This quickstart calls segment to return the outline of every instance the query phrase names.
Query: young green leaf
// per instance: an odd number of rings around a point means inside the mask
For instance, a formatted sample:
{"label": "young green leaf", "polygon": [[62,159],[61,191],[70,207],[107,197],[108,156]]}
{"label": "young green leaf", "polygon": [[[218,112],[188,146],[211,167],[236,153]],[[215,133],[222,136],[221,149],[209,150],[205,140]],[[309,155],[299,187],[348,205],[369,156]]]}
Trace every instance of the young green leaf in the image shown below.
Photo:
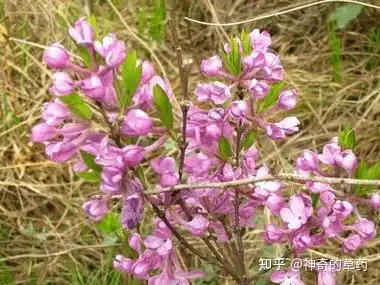
{"label": "young green leaf", "polygon": [[314,209],[316,209],[318,205],[320,198],[320,194],[318,193],[311,193],[312,205]]}
{"label": "young green leaf", "polygon": [[82,97],[77,94],[74,94],[74,93],[69,95],[60,97],[60,100],[67,105],[71,112],[79,117],[89,120],[92,118],[93,112],[91,109],[82,98]]}
{"label": "young green leaf", "polygon": [[257,108],[259,113],[263,113],[265,112],[272,106],[276,103],[279,97],[281,91],[283,87],[283,82],[278,82],[271,86],[271,87],[266,97],[262,99],[258,102],[258,106]]}
{"label": "young green leaf", "polygon": [[363,7],[362,5],[354,4],[346,4],[342,6],[337,8],[336,8],[334,12],[330,15],[330,20],[336,22],[336,26],[338,29],[342,29],[346,27],[351,21],[356,19],[360,14],[362,11]]}
{"label": "young green leaf", "polygon": [[134,95],[140,82],[141,77],[142,73],[142,68],[141,64],[137,64],[137,56],[136,52],[129,52],[126,59],[122,65],[122,71],[121,69],[123,81],[124,92],[121,92],[120,97],[120,102],[123,107],[127,107],[131,103],[133,95]]}
{"label": "young green leaf", "polygon": [[80,154],[84,163],[86,164],[88,168],[93,170],[96,172],[101,172],[102,168],[101,166],[95,163],[95,158],[89,153],[82,150],[80,150]]}
{"label": "young green leaf", "polygon": [[159,85],[155,85],[153,88],[153,100],[155,108],[162,123],[165,127],[165,128],[169,130],[172,129],[174,119],[172,111],[172,106],[170,102],[168,97],[165,92]]}
{"label": "young green leaf", "polygon": [[219,140],[218,148],[220,156],[225,160],[227,161],[233,154],[232,147],[230,143],[226,137],[222,136],[221,136]]}
{"label": "young green leaf", "polygon": [[[361,162],[355,174],[355,178],[360,179],[369,179],[371,180],[380,179],[380,162],[375,163],[375,164],[370,167],[364,162]],[[359,196],[363,196],[370,193],[377,188],[375,187],[377,186],[365,185],[357,185],[354,189],[354,193]]]}
{"label": "young green leaf", "polygon": [[79,55],[83,61],[86,66],[86,67],[91,68],[91,58],[89,52],[87,48],[83,46],[78,44],[76,46],[79,52]]}
{"label": "young green leaf", "polygon": [[242,146],[243,145],[244,150],[246,150],[250,148],[254,143],[256,139],[257,135],[257,129],[253,129],[249,131],[244,138],[243,142]]}
{"label": "young green leaf", "polygon": [[248,55],[252,52],[252,48],[250,40],[250,38],[249,34],[245,31],[243,30],[240,37],[242,44],[244,53],[247,55]]}
{"label": "young green leaf", "polygon": [[86,180],[87,181],[94,183],[99,183],[101,181],[101,177],[99,172],[90,171],[86,171],[84,172],[77,172],[76,175],[77,176],[81,178]]}
{"label": "young green leaf", "polygon": [[91,14],[88,19],[89,24],[91,25],[93,29],[96,36],[99,37],[99,28],[96,18],[94,14]]}
{"label": "young green leaf", "polygon": [[113,212],[109,212],[103,219],[100,223],[97,224],[97,228],[101,233],[106,234],[118,234],[122,232],[122,228],[119,220],[119,216],[117,213]]}
{"label": "young green leaf", "polygon": [[344,130],[339,133],[338,140],[339,145],[343,147],[345,149],[349,149],[353,150],[355,146],[356,138],[354,130],[349,127],[350,126],[345,126]]}

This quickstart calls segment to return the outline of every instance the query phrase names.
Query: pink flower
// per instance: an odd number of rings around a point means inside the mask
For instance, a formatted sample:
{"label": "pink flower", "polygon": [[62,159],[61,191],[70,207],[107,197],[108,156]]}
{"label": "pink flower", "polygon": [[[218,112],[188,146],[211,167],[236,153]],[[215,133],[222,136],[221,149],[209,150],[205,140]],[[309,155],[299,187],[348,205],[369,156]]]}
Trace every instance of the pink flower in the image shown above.
{"label": "pink flower", "polygon": [[107,64],[108,65],[112,67],[117,67],[122,64],[126,56],[126,49],[125,45],[122,41],[118,40],[114,34],[108,34],[103,40],[103,42],[101,43],[97,41],[94,42],[94,47],[97,52],[103,57],[104,57]]}
{"label": "pink flower", "polygon": [[90,24],[82,18],[81,17],[74,25],[74,27],[70,27],[69,29],[69,33],[70,35],[77,44],[86,45],[90,45],[93,43],[94,39],[94,32]]}
{"label": "pink flower", "polygon": [[284,208],[280,211],[280,215],[282,219],[282,220],[288,224],[288,228],[294,230],[299,228],[304,224],[306,223],[310,215],[309,214],[303,200],[300,198],[296,196],[292,196],[289,202],[289,208]]}
{"label": "pink flower", "polygon": [[336,143],[334,142],[330,142],[332,143],[326,144],[323,148],[323,153],[317,156],[322,163],[329,165],[336,165],[336,162],[335,157],[340,154],[341,150],[340,146]]}
{"label": "pink flower", "polygon": [[132,194],[134,195],[130,195],[123,201],[123,205],[121,217],[121,223],[126,230],[131,230],[135,228],[139,223],[142,216],[143,210],[143,202],[141,196],[137,194]]}
{"label": "pink flower", "polygon": [[155,74],[153,65],[147,60],[144,60],[142,63],[142,73],[140,81],[141,86],[142,85],[146,83],[151,79],[153,78],[154,74]]}
{"label": "pink flower", "polygon": [[256,68],[259,68],[264,66],[265,62],[265,55],[263,52],[254,50],[252,53],[243,58],[243,61],[244,67],[248,69],[249,70]]}
{"label": "pink flower", "polygon": [[165,256],[169,254],[173,251],[173,246],[172,241],[170,238],[162,236],[150,235],[144,239],[144,244],[146,247],[155,251],[161,256]]}
{"label": "pink flower", "polygon": [[364,240],[368,240],[372,239],[376,236],[376,232],[375,223],[365,218],[364,218],[356,221],[355,226],[357,232]]}
{"label": "pink flower", "polygon": [[238,100],[240,101],[234,101],[231,103],[230,110],[231,115],[235,117],[236,119],[240,119],[244,118],[247,114],[248,110],[248,107],[246,102],[242,100]]}
{"label": "pink flower", "polygon": [[45,151],[46,153],[52,161],[57,162],[65,162],[69,160],[75,155],[77,151],[77,147],[78,146],[73,143],[69,142],[52,142],[48,144],[47,145]]}
{"label": "pink flower", "polygon": [[270,210],[273,215],[278,216],[279,216],[281,211],[285,206],[286,208],[286,203],[284,198],[278,195],[274,194],[270,194],[266,200],[265,202],[265,206],[267,206]]}
{"label": "pink flower", "polygon": [[300,278],[300,272],[295,270],[292,270],[288,271],[277,271],[271,274],[270,280],[274,283],[276,283],[282,285],[303,285],[304,283]]}
{"label": "pink flower", "polygon": [[205,276],[203,272],[199,271],[189,271],[189,272],[178,270],[173,273],[175,274],[169,274],[168,271],[170,270],[164,270],[161,274],[150,277],[148,281],[148,285],[161,285],[165,284],[172,285],[190,285],[189,279],[190,280],[198,278],[201,278]]}
{"label": "pink flower", "polygon": [[254,79],[250,80],[248,85],[247,87],[249,90],[252,96],[252,98],[257,99],[263,98],[268,94],[269,88],[268,84],[265,81],[261,80]]}
{"label": "pink flower", "polygon": [[318,271],[318,285],[335,285],[336,283],[335,278],[336,272],[329,269],[325,270]]}
{"label": "pink flower", "polygon": [[223,68],[223,63],[220,57],[216,55],[206,59],[202,60],[201,65],[201,69],[202,73],[206,76],[217,76],[222,72]]}
{"label": "pink flower", "polygon": [[45,121],[46,124],[52,126],[57,126],[67,119],[70,118],[71,113],[66,105],[62,103],[59,99],[56,99],[52,102],[48,102],[44,104],[42,117]]}
{"label": "pink flower", "polygon": [[118,270],[125,273],[131,274],[132,272],[133,262],[132,260],[121,255],[116,255],[116,256],[113,262],[113,267]]}
{"label": "pink flower", "polygon": [[345,239],[344,240],[342,244],[343,246],[343,251],[347,253],[348,252],[353,252],[360,248],[361,247],[363,242],[361,238],[358,234],[351,234]]}
{"label": "pink flower", "polygon": [[153,123],[149,115],[140,109],[134,109],[130,111],[129,111],[127,115],[123,117],[123,121],[121,127],[121,131],[124,135],[129,136],[137,136],[146,135],[151,132],[153,127]]}
{"label": "pink flower", "polygon": [[203,153],[197,153],[192,155],[188,155],[185,157],[184,166],[185,171],[189,173],[202,175],[203,174],[207,174],[212,164],[212,160],[206,155]]}
{"label": "pink flower", "polygon": [[259,29],[255,29],[249,34],[251,46],[255,50],[266,50],[271,44],[271,38],[269,33],[265,31],[261,32],[260,31]]}
{"label": "pink flower", "polygon": [[269,244],[271,244],[279,242],[284,238],[286,234],[285,231],[284,231],[276,225],[272,224],[270,224],[265,228],[264,235],[264,241]]}
{"label": "pink flower", "polygon": [[69,55],[66,49],[62,45],[58,43],[55,43],[50,46],[46,48],[43,56],[43,60],[50,68],[57,69],[63,69],[67,68],[70,63],[71,63]]}
{"label": "pink flower", "polygon": [[160,175],[160,185],[163,187],[169,187],[178,184],[179,179],[179,175],[176,169],[176,161],[171,157],[160,157],[151,162],[151,165],[154,171]]}
{"label": "pink flower", "polygon": [[89,217],[95,221],[99,221],[107,214],[108,210],[108,208],[107,201],[103,199],[95,199],[88,201],[83,204],[83,209]]}
{"label": "pink flower", "polygon": [[188,232],[195,236],[203,236],[207,230],[207,229],[209,225],[209,220],[201,215],[200,214],[196,214],[191,221],[187,222],[182,220],[180,222]]}
{"label": "pink flower", "polygon": [[301,156],[297,158],[297,170],[301,172],[319,171],[319,164],[318,155],[315,153],[309,150],[304,150]]}
{"label": "pink flower", "polygon": [[52,140],[52,139],[58,135],[58,132],[56,128],[45,123],[41,123],[36,125],[32,128],[32,140],[35,142],[44,142]]}
{"label": "pink flower", "polygon": [[350,202],[346,201],[337,200],[334,204],[332,208],[334,213],[339,217],[343,219],[347,218],[352,212],[353,210],[353,206]]}
{"label": "pink flower", "polygon": [[199,101],[204,102],[210,100],[211,100],[216,104],[222,104],[228,100],[231,96],[231,94],[230,90],[228,86],[222,83],[218,82],[213,82],[215,83],[210,83],[198,84],[195,89],[194,93]]}
{"label": "pink flower", "polygon": [[101,79],[101,78],[96,75],[94,75],[89,78],[83,80],[83,84],[81,88],[85,95],[92,99],[97,100],[101,100],[105,97],[106,91],[106,87]]}
{"label": "pink flower", "polygon": [[62,96],[67,95],[73,92],[74,88],[74,82],[72,78],[65,72],[57,72],[53,74],[53,86],[49,89],[51,93],[57,96]]}
{"label": "pink flower", "polygon": [[343,230],[342,225],[342,221],[338,217],[334,215],[332,215],[325,217],[323,220],[322,225],[325,231],[325,234],[329,237],[335,237],[342,233]]}
{"label": "pink flower", "polygon": [[278,101],[278,107],[283,109],[285,110],[289,110],[293,109],[296,105],[298,100],[299,95],[298,90],[294,89],[290,89],[292,90],[285,90],[281,92]]}
{"label": "pink flower", "polygon": [[274,140],[279,140],[283,139],[288,135],[298,131],[299,130],[298,125],[300,124],[299,120],[295,117],[289,117],[284,119],[278,123],[268,123],[265,128],[266,128],[267,135],[273,139]]}
{"label": "pink flower", "polygon": [[139,163],[143,161],[145,155],[145,151],[143,147],[136,145],[127,145],[122,149],[123,157],[124,162],[126,167],[134,167],[138,165]]}
{"label": "pink flower", "polygon": [[338,166],[342,167],[344,169],[351,175],[354,171],[357,165],[357,159],[354,153],[350,150],[346,150],[335,156],[335,160]]}

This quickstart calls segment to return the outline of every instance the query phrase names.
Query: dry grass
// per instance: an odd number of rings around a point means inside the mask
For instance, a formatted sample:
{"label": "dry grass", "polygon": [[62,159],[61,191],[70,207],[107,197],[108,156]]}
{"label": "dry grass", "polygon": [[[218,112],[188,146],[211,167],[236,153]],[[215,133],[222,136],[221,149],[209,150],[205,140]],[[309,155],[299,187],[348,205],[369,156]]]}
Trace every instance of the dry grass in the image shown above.
{"label": "dry grass", "polygon": [[[41,104],[52,97],[48,94],[51,72],[41,64],[42,47],[54,41],[60,41],[73,48],[65,32],[65,27],[83,14],[83,5],[80,1],[26,0],[1,0],[0,7],[4,6],[0,19],[10,37],[24,40],[1,41],[0,76],[1,113],[0,138],[0,277],[7,270],[11,270],[16,284],[71,284],[76,271],[85,277],[102,270],[95,284],[104,284],[111,257],[117,247],[101,250],[104,245],[103,238],[91,224],[87,223],[81,209],[81,205],[93,188],[75,178],[68,164],[55,165],[45,159],[41,146],[30,143],[30,127],[39,120]],[[359,156],[371,162],[380,160],[380,46],[378,41],[376,50],[367,48],[371,43],[369,32],[371,28],[380,26],[380,10],[366,8],[359,18],[338,34],[342,40],[344,47],[342,58],[343,74],[341,84],[333,82],[330,59],[331,53],[327,29],[327,20],[332,10],[340,4],[326,4],[242,26],[246,30],[256,27],[267,29],[274,35],[274,49],[281,53],[283,64],[287,71],[287,83],[300,89],[303,103],[295,112],[302,122],[302,130],[284,143],[263,145],[263,160],[280,168],[286,168],[303,148],[318,148],[337,133],[340,124],[350,123],[356,127],[358,145],[357,150]],[[174,88],[178,89],[179,81],[169,37],[163,42],[157,43],[138,36],[136,19],[138,8],[149,5],[149,1],[134,1],[125,7],[120,0],[112,1],[124,20],[124,24],[107,1],[95,1],[95,11],[101,27],[114,31],[143,57],[156,58],[155,64],[159,71],[159,64],[165,67]],[[237,21],[273,11],[281,7],[299,5],[301,1],[278,0],[269,2],[264,0],[250,1],[199,0],[183,2],[178,9],[179,17],[187,16],[205,21],[226,22]],[[181,39],[187,56],[198,62],[202,56],[213,54],[225,40],[225,36],[237,31],[242,27],[207,27],[180,20]],[[368,273],[352,272],[339,274],[339,284],[380,284],[380,243],[378,238],[352,258],[359,256],[369,258]],[[262,253],[258,230],[246,234],[249,259],[254,266]],[[332,242],[317,251],[330,256],[341,256],[338,243]],[[190,81],[192,88],[200,79],[195,65]],[[378,64],[368,69],[369,60]],[[310,276],[310,284],[315,284],[314,277]]]}

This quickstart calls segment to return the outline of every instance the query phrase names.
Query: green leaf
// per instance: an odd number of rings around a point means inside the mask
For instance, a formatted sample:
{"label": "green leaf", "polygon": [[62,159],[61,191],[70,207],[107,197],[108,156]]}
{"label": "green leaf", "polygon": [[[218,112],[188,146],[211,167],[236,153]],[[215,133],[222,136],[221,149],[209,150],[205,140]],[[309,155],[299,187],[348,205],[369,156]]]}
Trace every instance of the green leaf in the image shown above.
{"label": "green leaf", "polygon": [[334,12],[330,15],[330,20],[336,22],[336,26],[338,29],[342,29],[346,27],[352,20],[354,20],[361,14],[363,7],[362,5],[354,4],[346,4],[342,6],[337,8],[336,8]]}
{"label": "green leaf", "polygon": [[89,153],[82,150],[80,150],[80,154],[84,162],[88,167],[96,172],[101,172],[102,168],[101,166],[95,163],[95,159],[94,156]]}
{"label": "green leaf", "polygon": [[82,118],[89,120],[92,118],[93,113],[91,109],[83,99],[82,97],[77,94],[74,93],[69,95],[60,97],[59,99],[68,106],[71,112],[76,115]]}
{"label": "green leaf", "polygon": [[314,209],[316,209],[318,205],[320,198],[320,197],[319,193],[311,193],[312,205]]}
{"label": "green leaf", "polygon": [[244,138],[242,145],[243,145],[244,150],[246,150],[250,148],[254,143],[256,139],[257,135],[257,129],[253,129],[249,131]]}
{"label": "green leaf", "polygon": [[247,55],[248,55],[252,52],[252,48],[249,34],[245,31],[243,30],[240,37],[242,44],[244,53]]}
{"label": "green leaf", "polygon": [[122,228],[119,220],[119,216],[117,213],[113,212],[109,212],[103,219],[100,223],[97,224],[97,228],[101,233],[110,235],[111,234],[118,234],[122,232]]}
{"label": "green leaf", "polygon": [[97,183],[101,181],[101,177],[99,172],[90,171],[86,171],[84,172],[80,172],[76,173],[76,176],[81,177],[79,178],[85,179],[85,180],[93,183]]}
{"label": "green leaf", "polygon": [[168,97],[165,92],[159,85],[155,85],[153,88],[153,99],[155,108],[161,121],[167,130],[168,129],[172,129],[174,119],[172,111],[172,106],[170,102]]}
{"label": "green leaf", "polygon": [[342,46],[341,39],[337,36],[336,29],[336,24],[334,21],[330,22],[328,26],[329,30],[329,36],[331,48],[331,63],[333,71],[334,81],[339,82],[341,81],[342,66],[341,61]]}
{"label": "green leaf", "polygon": [[[375,163],[375,164],[370,167],[363,161],[361,161],[357,170],[356,169],[355,178],[360,179],[366,179],[373,180],[380,179],[380,162]],[[372,192],[372,191],[376,189],[376,186],[366,185],[358,185],[354,187],[354,193],[359,196],[363,196],[368,194]]]}
{"label": "green leaf", "polygon": [[99,37],[99,28],[96,18],[94,14],[91,14],[88,19],[89,24],[91,25],[93,29],[96,36]]}
{"label": "green leaf", "polygon": [[353,150],[355,146],[356,138],[354,130],[349,127],[351,126],[345,126],[344,130],[339,133],[338,140],[339,145],[343,147],[344,149],[348,149]]}
{"label": "green leaf", "polygon": [[227,68],[233,75],[237,76],[240,74],[241,70],[241,60],[239,43],[238,43],[237,39],[232,39],[230,42],[230,46],[231,52],[227,53],[223,51],[221,54],[224,61],[224,63]]}
{"label": "green leaf", "polygon": [[91,57],[87,48],[81,45],[78,44],[76,45],[79,52],[79,55],[83,61],[86,66],[86,67],[91,68]]}
{"label": "green leaf", "polygon": [[122,73],[124,92],[123,91],[120,98],[120,102],[123,107],[129,106],[140,82],[141,77],[142,73],[142,68],[141,64],[137,64],[137,55],[135,51],[129,52],[126,59],[122,65]]}
{"label": "green leaf", "polygon": [[219,140],[218,148],[220,156],[225,160],[227,161],[233,154],[232,147],[230,143],[226,137],[222,136],[221,136]]}
{"label": "green leaf", "polygon": [[279,96],[283,86],[283,82],[279,82],[272,85],[266,97],[260,100],[259,100],[257,108],[259,113],[263,113],[265,112],[273,105],[277,102]]}

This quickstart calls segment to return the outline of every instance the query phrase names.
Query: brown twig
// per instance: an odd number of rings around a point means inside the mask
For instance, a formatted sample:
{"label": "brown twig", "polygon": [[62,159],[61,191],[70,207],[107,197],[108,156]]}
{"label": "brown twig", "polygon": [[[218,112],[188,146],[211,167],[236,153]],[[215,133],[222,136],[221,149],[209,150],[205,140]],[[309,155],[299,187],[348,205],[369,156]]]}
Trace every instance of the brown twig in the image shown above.
{"label": "brown twig", "polygon": [[289,181],[297,183],[301,183],[309,181],[316,182],[331,184],[363,185],[380,186],[380,180],[359,179],[345,178],[326,177],[316,176],[307,176],[298,174],[288,173],[280,173],[276,175],[268,175],[261,177],[255,177],[225,182],[208,182],[185,184],[181,184],[171,187],[161,188],[148,191],[144,194],[153,195],[161,193],[182,190],[190,190],[206,188],[219,188],[224,189],[266,181],[280,180],[281,181]]}

